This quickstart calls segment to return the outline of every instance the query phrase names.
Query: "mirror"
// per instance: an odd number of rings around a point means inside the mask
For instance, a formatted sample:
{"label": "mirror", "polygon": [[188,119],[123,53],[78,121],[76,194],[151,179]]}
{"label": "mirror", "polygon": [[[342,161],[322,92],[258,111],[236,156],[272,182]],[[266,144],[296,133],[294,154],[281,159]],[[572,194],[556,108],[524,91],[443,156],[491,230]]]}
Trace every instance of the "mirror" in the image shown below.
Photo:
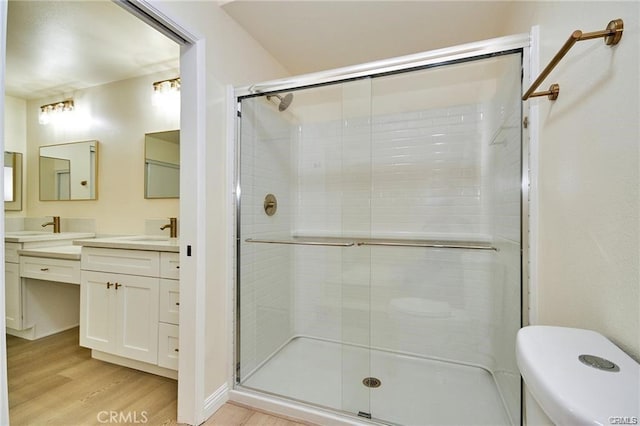
{"label": "mirror", "polygon": [[40,147],[39,161],[40,195],[40,201],[61,200],[97,200],[97,172],[98,140],[64,144],[44,146]]}
{"label": "mirror", "polygon": [[163,132],[149,133],[145,135],[145,198],[149,199],[160,198],[179,198],[180,185],[179,181],[180,171],[180,134],[179,130],[172,130]]}
{"label": "mirror", "polygon": [[18,211],[22,210],[22,153],[12,152],[4,152],[4,191],[5,211]]}

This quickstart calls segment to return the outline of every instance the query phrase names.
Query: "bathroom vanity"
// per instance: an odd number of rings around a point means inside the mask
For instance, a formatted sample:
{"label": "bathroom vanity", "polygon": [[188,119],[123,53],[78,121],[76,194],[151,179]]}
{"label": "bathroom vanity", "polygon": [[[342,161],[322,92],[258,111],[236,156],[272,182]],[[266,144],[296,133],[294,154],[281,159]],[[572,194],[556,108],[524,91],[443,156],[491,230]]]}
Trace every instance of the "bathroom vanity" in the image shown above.
{"label": "bathroom vanity", "polygon": [[171,378],[177,378],[178,360],[179,266],[179,247],[177,239],[151,236],[134,236],[128,237],[99,238],[75,241],[74,244],[81,246],[80,287],[80,345],[92,349],[92,357]]}
{"label": "bathroom vanity", "polygon": [[31,340],[37,339],[78,325],[78,296],[80,280],[80,251],[70,243],[75,239],[92,237],[94,233],[81,233],[77,232],[53,233],[37,231],[17,231],[5,233],[5,287],[6,333]]}

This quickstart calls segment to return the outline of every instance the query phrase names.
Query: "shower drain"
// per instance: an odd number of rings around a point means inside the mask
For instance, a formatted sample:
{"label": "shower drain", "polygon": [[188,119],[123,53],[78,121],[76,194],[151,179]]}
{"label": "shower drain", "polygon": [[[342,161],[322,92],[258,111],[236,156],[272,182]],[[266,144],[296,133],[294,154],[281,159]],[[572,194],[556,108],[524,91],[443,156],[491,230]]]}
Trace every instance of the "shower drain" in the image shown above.
{"label": "shower drain", "polygon": [[372,377],[368,377],[364,379],[363,379],[362,383],[367,387],[372,388],[377,388],[381,386],[381,382],[378,378]]}

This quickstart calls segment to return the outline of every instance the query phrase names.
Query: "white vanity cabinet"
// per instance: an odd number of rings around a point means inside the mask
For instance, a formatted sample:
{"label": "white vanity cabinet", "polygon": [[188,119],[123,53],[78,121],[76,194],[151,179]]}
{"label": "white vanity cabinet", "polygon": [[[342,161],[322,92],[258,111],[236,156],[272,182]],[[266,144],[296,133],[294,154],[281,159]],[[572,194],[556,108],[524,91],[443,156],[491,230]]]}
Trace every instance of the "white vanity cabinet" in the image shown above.
{"label": "white vanity cabinet", "polygon": [[162,367],[174,370],[178,370],[179,340],[178,327],[179,321],[179,253],[172,253],[164,252],[160,254],[160,267],[161,271],[160,290],[159,335],[158,365]]}
{"label": "white vanity cabinet", "polygon": [[83,271],[81,287],[81,327],[80,344],[101,351],[153,364],[157,363],[158,345],[158,307],[159,293],[158,278],[122,274],[88,271]]}
{"label": "white vanity cabinet", "polygon": [[24,278],[30,278],[55,282],[59,282],[73,284],[80,284],[80,262],[76,260],[72,260],[40,257],[21,256],[20,261],[20,276]]}
{"label": "white vanity cabinet", "polygon": [[33,231],[16,231],[5,233],[5,324],[7,333],[26,339],[33,340],[76,326],[78,322],[77,313],[77,285],[80,284],[79,252],[65,250],[74,238],[91,238],[93,233],[63,233],[55,234]]}
{"label": "white vanity cabinet", "polygon": [[[169,370],[177,370],[178,344],[177,330],[179,303],[179,254],[170,252],[82,246],[81,264],[80,345],[91,348],[93,357],[171,377]],[[130,360],[141,362],[131,365]]]}

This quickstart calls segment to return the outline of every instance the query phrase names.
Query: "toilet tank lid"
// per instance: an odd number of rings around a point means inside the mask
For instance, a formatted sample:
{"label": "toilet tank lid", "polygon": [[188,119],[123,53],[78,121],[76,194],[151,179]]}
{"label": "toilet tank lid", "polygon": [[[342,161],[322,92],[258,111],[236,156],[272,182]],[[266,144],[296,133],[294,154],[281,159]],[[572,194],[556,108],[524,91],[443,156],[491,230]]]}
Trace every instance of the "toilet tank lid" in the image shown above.
{"label": "toilet tank lid", "polygon": [[[573,328],[546,326],[527,326],[518,331],[516,345],[516,355],[518,366],[528,389],[551,420],[558,425],[609,425],[625,421],[629,424],[640,423],[640,365],[605,337],[594,331]],[[591,355],[603,358],[612,362],[619,367],[619,371],[611,371],[610,365],[605,365],[610,370],[603,370],[587,365],[579,360],[580,355]]]}

